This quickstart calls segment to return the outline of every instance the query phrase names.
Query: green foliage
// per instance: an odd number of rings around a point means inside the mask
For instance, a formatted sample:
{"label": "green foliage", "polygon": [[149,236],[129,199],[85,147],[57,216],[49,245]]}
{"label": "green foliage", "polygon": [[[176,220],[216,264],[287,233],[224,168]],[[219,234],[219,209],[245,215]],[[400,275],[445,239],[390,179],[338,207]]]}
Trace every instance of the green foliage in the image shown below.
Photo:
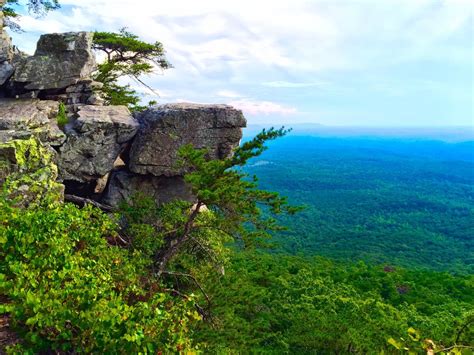
{"label": "green foliage", "polygon": [[[250,159],[260,156],[267,148],[265,143],[283,136],[288,132],[283,129],[264,130],[253,139],[236,149],[232,157],[219,160],[208,160],[206,149],[196,150],[190,145],[184,146],[180,151],[181,163],[190,171],[185,176],[185,181],[190,185],[198,203],[206,206],[217,217],[213,225],[215,229],[231,236],[245,247],[254,247],[264,240],[270,237],[269,231],[284,230],[271,215],[285,214],[292,215],[301,209],[288,205],[287,199],[276,193],[259,189],[256,176],[250,177],[239,168],[245,165]],[[264,208],[269,214],[261,213]]]}
{"label": "green foliage", "polygon": [[474,345],[469,345],[457,344],[447,347],[437,344],[432,339],[423,339],[419,331],[411,327],[407,331],[407,336],[404,338],[400,338],[398,341],[392,338],[388,338],[388,343],[394,348],[404,353],[411,354],[425,353],[429,354],[452,355],[472,355],[474,352]]}
{"label": "green foliage", "polygon": [[[185,177],[196,199],[192,202],[175,201],[159,206],[149,197],[138,195],[122,206],[118,215],[120,228],[110,217],[91,207],[80,208],[41,197],[28,208],[18,208],[9,197],[0,200],[0,286],[1,312],[10,314],[13,326],[24,342],[10,352],[170,353],[191,351],[197,343],[208,353],[391,353],[395,352],[423,353],[431,349],[439,353],[470,354],[473,337],[474,276],[394,266],[332,261],[321,257],[301,257],[264,253],[260,249],[275,232],[287,251],[293,241],[281,239],[292,235],[280,226],[281,221],[289,223],[301,232],[299,243],[315,236],[308,233],[323,233],[327,244],[340,238],[357,252],[368,247],[367,241],[377,230],[378,242],[388,246],[375,260],[381,261],[397,252],[402,260],[410,260],[393,238],[400,226],[406,229],[432,222],[434,228],[441,228],[437,221],[425,218],[432,213],[446,222],[438,208],[440,202],[429,204],[418,195],[410,197],[409,187],[417,191],[425,185],[435,199],[440,198],[439,183],[431,180],[435,171],[436,181],[447,178],[441,171],[420,169],[418,175],[429,174],[420,181],[411,177],[404,186],[402,176],[387,168],[398,162],[379,157],[383,168],[374,168],[373,162],[358,166],[350,154],[351,165],[340,156],[329,154],[328,161],[309,160],[309,147],[301,155],[311,163],[289,161],[281,151],[272,157],[272,164],[251,166],[251,171],[263,172],[263,186],[272,186],[309,205],[302,218],[293,214],[299,210],[277,194],[260,189],[256,177],[247,175],[245,165],[266,151],[267,142],[283,136],[287,131],[270,129],[261,133],[237,149],[232,157],[220,160],[209,159],[207,151],[185,146],[180,151],[181,163],[188,171]],[[0,146],[3,155],[15,158],[0,160],[5,177],[4,192],[19,192],[26,183],[54,182],[55,176],[50,153],[35,138]],[[469,196],[469,181],[451,170],[452,185],[442,184],[443,192],[458,198],[448,202],[454,209],[441,209],[460,226],[444,225],[444,232],[462,240],[470,205],[460,197],[462,191]],[[349,212],[330,192],[350,198],[351,209],[358,202],[356,213]],[[354,235],[333,226],[349,225],[358,229],[360,239],[352,240]],[[418,230],[403,240],[403,246],[426,235]],[[413,169],[417,162],[404,160],[403,167]],[[412,205],[415,197],[424,202],[423,209]],[[282,167],[283,160],[293,175]],[[367,212],[376,209],[375,217]],[[435,254],[430,260],[440,260]]]}
{"label": "green foliage", "polygon": [[94,32],[94,49],[104,52],[106,55],[106,61],[98,65],[98,71],[94,79],[104,84],[101,90],[107,104],[114,105],[126,105],[133,111],[138,111],[146,108],[139,105],[140,99],[136,91],[132,89],[129,85],[122,85],[118,83],[119,78],[124,77],[129,77],[143,85],[152,91],[140,78],[140,76],[153,73],[155,68],[166,69],[171,66],[165,57],[165,53],[161,42],[149,43],[142,41],[135,35],[129,32],[124,27],[119,33],[105,32]]}
{"label": "green foliage", "polygon": [[[0,9],[3,13],[5,17],[4,25],[9,27],[15,31],[21,31],[21,29],[14,19],[19,17],[17,10],[18,7],[22,5],[19,0],[7,0],[5,5],[2,7]],[[45,14],[50,11],[60,8],[59,0],[28,0],[26,4],[30,13],[35,14],[40,16]]]}
{"label": "green foliage", "polygon": [[62,127],[66,125],[69,121],[68,117],[67,116],[66,107],[63,102],[60,102],[59,105],[57,117],[57,123],[59,127]]}
{"label": "green foliage", "polygon": [[114,240],[116,236],[116,227],[109,217],[92,207],[78,208],[70,204],[31,209],[17,209],[5,201],[0,201],[0,295],[9,301],[0,306],[1,313],[10,313],[14,327],[23,339],[22,346],[24,351],[62,351],[112,353],[140,353],[173,352],[191,348],[189,333],[191,324],[200,318],[193,308],[194,303],[192,297],[178,298],[162,290],[160,284],[149,273],[150,260],[136,250],[130,251],[107,244],[107,240]]}
{"label": "green foliage", "polygon": [[142,194],[136,194],[128,201],[123,201],[120,207],[119,218],[121,219],[123,226],[121,234],[123,238],[125,238],[129,248],[132,250],[136,250],[150,257],[164,245],[164,237],[162,231],[164,227],[162,223],[170,223],[170,219],[176,218],[172,206],[175,204],[167,204],[159,208],[153,198]]}
{"label": "green foliage", "polygon": [[392,353],[393,347],[386,340],[406,338],[407,328],[419,329],[420,339],[432,339],[437,344],[455,344],[467,346],[472,339],[472,328],[462,326],[467,324],[474,299],[474,278],[448,275],[443,273],[397,269],[388,270],[378,266],[369,266],[365,264],[336,263],[324,258],[305,258],[250,252],[238,252],[233,257],[224,277],[213,275],[206,275],[207,280],[203,280],[212,300],[215,318],[212,324],[203,323],[196,337],[212,352],[233,353],[377,353],[382,350]]}

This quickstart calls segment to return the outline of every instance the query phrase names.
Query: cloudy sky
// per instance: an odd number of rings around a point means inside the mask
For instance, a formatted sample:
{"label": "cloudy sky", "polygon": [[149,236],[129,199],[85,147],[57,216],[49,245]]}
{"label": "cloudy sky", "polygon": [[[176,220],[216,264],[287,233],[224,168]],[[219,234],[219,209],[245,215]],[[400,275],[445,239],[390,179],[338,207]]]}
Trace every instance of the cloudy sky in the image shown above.
{"label": "cloudy sky", "polygon": [[[159,102],[188,101],[206,103],[227,103],[242,109],[251,123],[271,124],[312,122],[328,125],[375,126],[437,126],[472,125],[474,95],[473,0],[201,0],[60,0],[62,9],[39,19],[24,14],[20,22],[25,32],[13,35],[15,43],[23,50],[33,53],[36,41],[41,33],[93,30],[116,31],[124,26],[147,41],[161,41],[174,68],[145,78],[146,82],[160,93]],[[137,88],[144,93],[145,100],[158,99],[142,88]]]}

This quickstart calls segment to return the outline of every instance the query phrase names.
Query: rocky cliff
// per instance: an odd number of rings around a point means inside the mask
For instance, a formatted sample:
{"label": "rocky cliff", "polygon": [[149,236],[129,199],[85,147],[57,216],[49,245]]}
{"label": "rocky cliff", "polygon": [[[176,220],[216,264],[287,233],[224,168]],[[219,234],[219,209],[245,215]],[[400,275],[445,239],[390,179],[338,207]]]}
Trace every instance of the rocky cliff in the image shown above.
{"label": "rocky cliff", "polygon": [[[41,35],[34,55],[28,56],[15,49],[5,31],[0,31],[0,169],[0,186],[12,174],[31,174],[31,169],[19,155],[26,154],[21,143],[36,142],[41,146],[41,155],[48,156],[58,168],[53,174],[57,191],[97,201],[112,206],[117,206],[121,200],[128,198],[136,192],[143,192],[154,197],[159,204],[176,198],[192,199],[192,195],[183,180],[184,170],[177,165],[177,154],[179,147],[185,144],[191,144],[197,148],[207,148],[211,158],[227,157],[239,143],[246,121],[241,112],[227,105],[203,105],[183,103],[154,106],[133,116],[125,106],[104,106],[98,90],[102,85],[92,79],[96,64],[92,46],[92,34],[85,32]],[[23,189],[25,204],[32,199],[27,183]],[[4,20],[0,18],[0,29]]]}

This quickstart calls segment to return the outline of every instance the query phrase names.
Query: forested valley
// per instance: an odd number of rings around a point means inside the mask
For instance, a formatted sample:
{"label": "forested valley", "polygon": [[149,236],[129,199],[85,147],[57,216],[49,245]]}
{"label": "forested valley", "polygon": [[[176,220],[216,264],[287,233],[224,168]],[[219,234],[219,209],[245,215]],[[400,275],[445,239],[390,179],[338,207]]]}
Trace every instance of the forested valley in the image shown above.
{"label": "forested valley", "polygon": [[426,338],[438,344],[459,343],[464,336],[465,345],[473,342],[472,312],[474,303],[473,253],[474,207],[473,203],[474,161],[471,143],[448,143],[439,141],[396,139],[372,137],[348,138],[328,138],[305,136],[288,136],[271,143],[269,150],[250,162],[246,172],[259,176],[261,186],[288,196],[291,203],[303,205],[304,209],[295,215],[280,219],[289,230],[275,233],[264,252],[236,252],[226,276],[212,286],[218,293],[217,304],[218,314],[233,324],[219,332],[207,328],[202,339],[213,339],[212,345],[235,347],[244,352],[254,349],[296,353],[367,352],[386,347],[422,351]]}

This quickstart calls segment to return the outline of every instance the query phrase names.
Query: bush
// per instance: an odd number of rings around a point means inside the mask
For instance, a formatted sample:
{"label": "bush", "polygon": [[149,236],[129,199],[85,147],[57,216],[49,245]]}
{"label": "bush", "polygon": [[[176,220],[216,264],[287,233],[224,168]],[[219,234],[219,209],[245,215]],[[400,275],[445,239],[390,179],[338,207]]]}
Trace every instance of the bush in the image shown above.
{"label": "bush", "polygon": [[93,207],[79,208],[70,204],[57,204],[42,208],[19,209],[11,206],[6,200],[0,200],[0,291],[0,296],[9,300],[0,306],[0,313],[10,313],[13,326],[22,338],[23,351],[62,351],[116,353],[171,351],[185,350],[191,348],[189,325],[200,318],[193,308],[193,297],[177,298],[164,291],[148,272],[149,260],[136,250],[132,252],[107,244],[116,237],[116,226],[108,216]]}
{"label": "bush", "polygon": [[67,118],[66,106],[63,104],[65,103],[60,102],[59,105],[57,117],[57,123],[59,127],[62,127],[66,125],[69,121],[68,116]]}

